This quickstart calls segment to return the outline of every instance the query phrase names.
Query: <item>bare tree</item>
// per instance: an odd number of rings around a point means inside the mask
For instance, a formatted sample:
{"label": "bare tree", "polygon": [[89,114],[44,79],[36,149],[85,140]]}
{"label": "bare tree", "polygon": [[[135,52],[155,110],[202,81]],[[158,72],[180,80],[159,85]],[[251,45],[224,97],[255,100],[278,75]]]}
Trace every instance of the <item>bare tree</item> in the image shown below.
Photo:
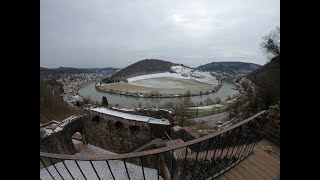
{"label": "bare tree", "polygon": [[[275,57],[276,56],[280,55],[280,27],[276,27],[276,29],[271,31],[268,35],[264,36],[263,39],[262,43],[260,45],[262,48],[265,54],[271,58]],[[273,57],[270,57],[271,56]]]}

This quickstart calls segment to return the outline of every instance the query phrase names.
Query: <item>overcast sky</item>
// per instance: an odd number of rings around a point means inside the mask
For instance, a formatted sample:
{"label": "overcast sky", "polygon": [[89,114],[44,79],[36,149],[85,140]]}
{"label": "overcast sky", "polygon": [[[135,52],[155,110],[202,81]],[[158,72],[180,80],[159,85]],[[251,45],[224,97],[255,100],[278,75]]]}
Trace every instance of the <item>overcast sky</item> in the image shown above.
{"label": "overcast sky", "polygon": [[153,58],[182,63],[194,67],[215,61],[237,61],[250,62],[263,65],[267,60],[259,46],[262,37],[280,25],[280,0],[274,0],[180,0],[87,0],[40,0],[40,66],[50,68],[63,66],[72,67],[115,67],[122,68],[140,60]]}

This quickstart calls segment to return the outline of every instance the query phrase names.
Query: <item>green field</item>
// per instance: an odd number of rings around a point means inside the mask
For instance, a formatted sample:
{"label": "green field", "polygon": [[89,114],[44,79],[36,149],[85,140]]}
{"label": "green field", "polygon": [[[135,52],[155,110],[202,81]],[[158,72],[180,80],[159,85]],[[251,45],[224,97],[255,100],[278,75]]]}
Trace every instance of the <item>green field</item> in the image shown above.
{"label": "green field", "polygon": [[192,117],[199,117],[213,115],[219,113],[220,113],[226,110],[226,109],[230,103],[226,102],[221,103],[219,104],[223,106],[222,107],[218,107],[211,109],[199,109],[198,111],[195,109],[194,109],[187,111],[190,113]]}

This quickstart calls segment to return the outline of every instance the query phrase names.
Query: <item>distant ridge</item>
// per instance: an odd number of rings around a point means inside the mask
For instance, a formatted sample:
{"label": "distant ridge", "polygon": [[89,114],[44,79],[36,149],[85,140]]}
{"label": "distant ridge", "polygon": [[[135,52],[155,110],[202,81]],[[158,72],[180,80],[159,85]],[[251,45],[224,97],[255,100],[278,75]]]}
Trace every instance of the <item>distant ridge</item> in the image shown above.
{"label": "distant ridge", "polygon": [[112,77],[112,78],[121,79],[126,79],[128,78],[137,76],[142,75],[157,73],[168,72],[170,71],[170,67],[175,65],[176,64],[168,61],[167,61],[155,59],[144,59],[146,60],[141,60],[126,67],[115,73]]}
{"label": "distant ridge", "polygon": [[233,76],[243,76],[248,74],[254,70],[262,66],[254,63],[240,62],[235,61],[233,62],[229,61],[227,62],[213,62],[199,66],[196,69],[204,71],[207,71],[219,73],[225,73],[229,74]]}
{"label": "distant ridge", "polygon": [[68,73],[72,74],[83,73],[99,73],[97,72],[106,73],[114,73],[119,69],[117,68],[108,67],[102,68],[80,68],[66,67],[52,68],[48,68],[40,67],[40,73],[44,73],[48,74],[53,73]]}

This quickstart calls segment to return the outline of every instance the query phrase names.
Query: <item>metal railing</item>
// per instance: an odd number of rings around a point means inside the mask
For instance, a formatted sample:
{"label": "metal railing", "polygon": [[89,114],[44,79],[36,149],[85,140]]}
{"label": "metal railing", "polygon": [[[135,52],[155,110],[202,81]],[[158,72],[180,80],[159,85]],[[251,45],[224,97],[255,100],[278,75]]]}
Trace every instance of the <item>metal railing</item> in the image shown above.
{"label": "metal railing", "polygon": [[76,155],[55,154],[40,152],[40,178],[43,179],[127,179],[192,179],[200,180],[205,179],[213,179],[229,169],[238,163],[252,153],[254,145],[260,140],[260,129],[264,120],[263,115],[266,111],[261,111],[253,116],[234,125],[208,135],[187,142],[174,144],[162,148],[145,151],[122,154],[117,154],[104,157],[98,156],[92,157]]}

